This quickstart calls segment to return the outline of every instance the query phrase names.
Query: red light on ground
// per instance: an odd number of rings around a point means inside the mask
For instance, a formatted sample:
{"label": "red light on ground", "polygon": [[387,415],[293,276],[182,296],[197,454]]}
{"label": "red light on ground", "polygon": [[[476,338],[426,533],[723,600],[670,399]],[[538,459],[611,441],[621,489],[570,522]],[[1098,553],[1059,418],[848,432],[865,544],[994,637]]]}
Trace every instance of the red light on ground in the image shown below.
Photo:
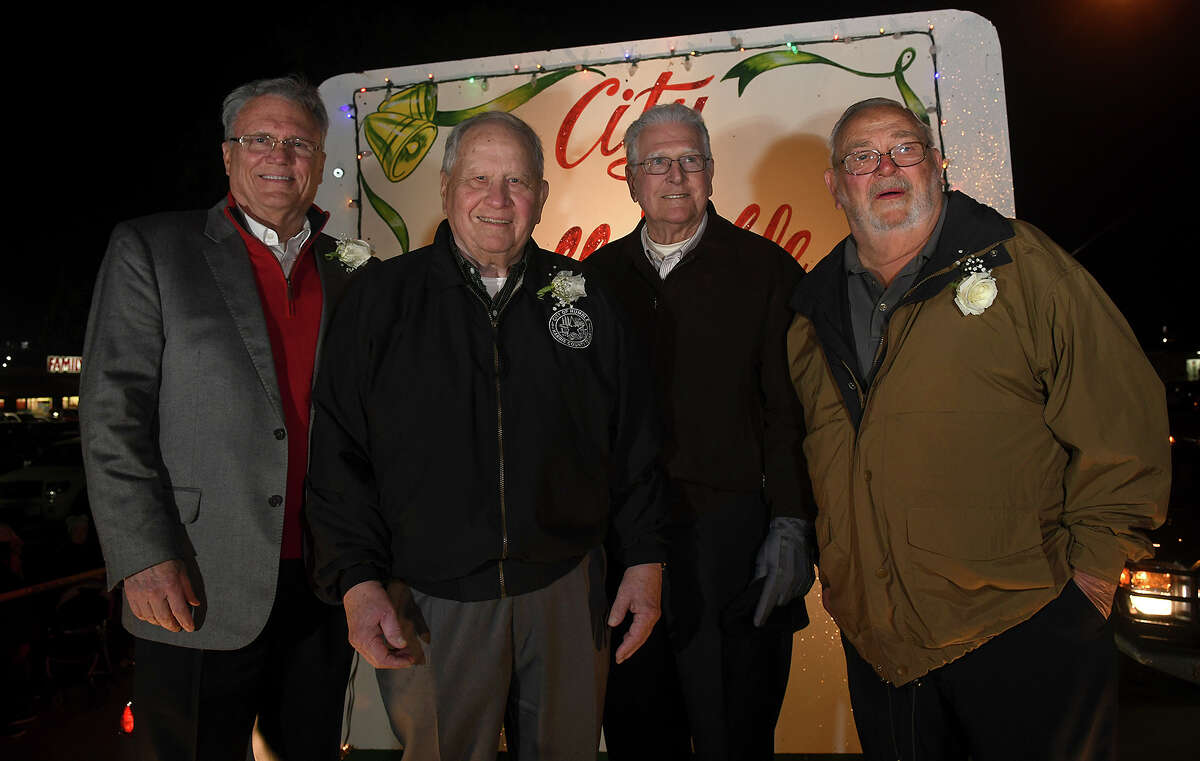
{"label": "red light on ground", "polygon": [[131,702],[127,703],[122,712],[120,722],[120,728],[123,733],[130,734],[134,731],[134,719]]}

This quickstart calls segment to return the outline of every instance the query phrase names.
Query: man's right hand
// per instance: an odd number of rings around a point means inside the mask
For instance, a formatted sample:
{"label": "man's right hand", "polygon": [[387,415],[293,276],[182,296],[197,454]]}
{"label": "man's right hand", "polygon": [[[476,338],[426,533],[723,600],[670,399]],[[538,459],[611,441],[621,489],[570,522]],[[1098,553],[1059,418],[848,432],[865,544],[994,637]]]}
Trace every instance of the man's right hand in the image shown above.
{"label": "man's right hand", "polygon": [[406,650],[408,644],[401,631],[401,624],[387,592],[379,581],[365,581],[355,585],[346,592],[343,598],[351,645],[375,668],[406,668],[415,662],[415,657]]}
{"label": "man's right hand", "polygon": [[200,600],[194,592],[184,564],[180,560],[173,559],[151,566],[124,579],[124,593],[132,613],[139,619],[173,632],[184,630],[190,632],[195,631],[191,607],[200,605]]}

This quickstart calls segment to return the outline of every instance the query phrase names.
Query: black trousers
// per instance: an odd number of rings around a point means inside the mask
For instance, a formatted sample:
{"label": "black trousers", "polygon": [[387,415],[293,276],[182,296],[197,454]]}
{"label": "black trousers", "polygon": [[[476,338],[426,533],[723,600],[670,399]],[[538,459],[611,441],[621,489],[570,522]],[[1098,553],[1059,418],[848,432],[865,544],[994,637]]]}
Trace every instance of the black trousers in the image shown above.
{"label": "black trousers", "polygon": [[1069,581],[1060,595],[1030,619],[998,635],[974,651],[902,687],[885,684],[843,637],[851,701],[865,759],[884,761],[1010,761],[1017,758],[1026,761],[1108,761],[1116,757],[1117,664],[1111,617],[1107,622],[1074,583]]}
{"label": "black trousers", "polygon": [[247,647],[230,651],[192,649],[137,639],[135,645],[134,701],[134,752],[138,761],[245,761],[255,718],[264,741],[281,761],[333,761],[338,758],[344,698],[352,655],[343,608],[322,603],[311,593],[302,560],[283,560],[275,601],[263,632]]}
{"label": "black trousers", "polygon": [[[723,624],[721,612],[752,580],[756,555],[768,528],[768,512],[760,494],[718,491],[695,485],[673,483],[676,513],[687,516],[675,523],[670,538],[668,566],[664,581],[664,614],[645,646],[624,663],[610,665],[603,727],[610,760],[644,759],[658,761],[688,758],[704,759],[774,759],[774,730],[786,690],[791,655],[792,631]],[[610,597],[615,591],[622,569],[610,569]],[[624,634],[623,627],[613,635],[613,653]]]}

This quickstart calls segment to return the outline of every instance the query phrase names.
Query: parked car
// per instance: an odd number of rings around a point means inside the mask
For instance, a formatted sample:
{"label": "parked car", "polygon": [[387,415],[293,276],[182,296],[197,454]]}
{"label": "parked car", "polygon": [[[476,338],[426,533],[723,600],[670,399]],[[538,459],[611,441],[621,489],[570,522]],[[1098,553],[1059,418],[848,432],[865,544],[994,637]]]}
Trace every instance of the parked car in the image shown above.
{"label": "parked car", "polygon": [[0,521],[22,525],[41,520],[63,521],[68,515],[88,513],[81,445],[79,437],[72,437],[49,445],[25,467],[0,475]]}
{"label": "parked car", "polygon": [[1150,667],[1200,685],[1200,383],[1176,385],[1169,393],[1173,478],[1167,523],[1150,533],[1156,556],[1150,560],[1128,564],[1122,572],[1116,602],[1118,647],[1131,658]]}

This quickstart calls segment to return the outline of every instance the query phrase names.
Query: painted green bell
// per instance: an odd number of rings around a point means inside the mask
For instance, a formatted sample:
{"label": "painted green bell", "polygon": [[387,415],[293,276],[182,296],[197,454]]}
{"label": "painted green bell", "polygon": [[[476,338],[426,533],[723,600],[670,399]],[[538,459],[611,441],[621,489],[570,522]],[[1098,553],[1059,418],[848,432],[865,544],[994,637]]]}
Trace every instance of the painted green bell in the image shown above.
{"label": "painted green bell", "polygon": [[367,115],[364,120],[364,134],[369,145],[378,159],[386,177],[392,182],[399,182],[414,171],[429,151],[437,137],[438,129],[432,120],[437,107],[437,91],[434,83],[422,83],[394,94],[382,102],[376,112]]}

